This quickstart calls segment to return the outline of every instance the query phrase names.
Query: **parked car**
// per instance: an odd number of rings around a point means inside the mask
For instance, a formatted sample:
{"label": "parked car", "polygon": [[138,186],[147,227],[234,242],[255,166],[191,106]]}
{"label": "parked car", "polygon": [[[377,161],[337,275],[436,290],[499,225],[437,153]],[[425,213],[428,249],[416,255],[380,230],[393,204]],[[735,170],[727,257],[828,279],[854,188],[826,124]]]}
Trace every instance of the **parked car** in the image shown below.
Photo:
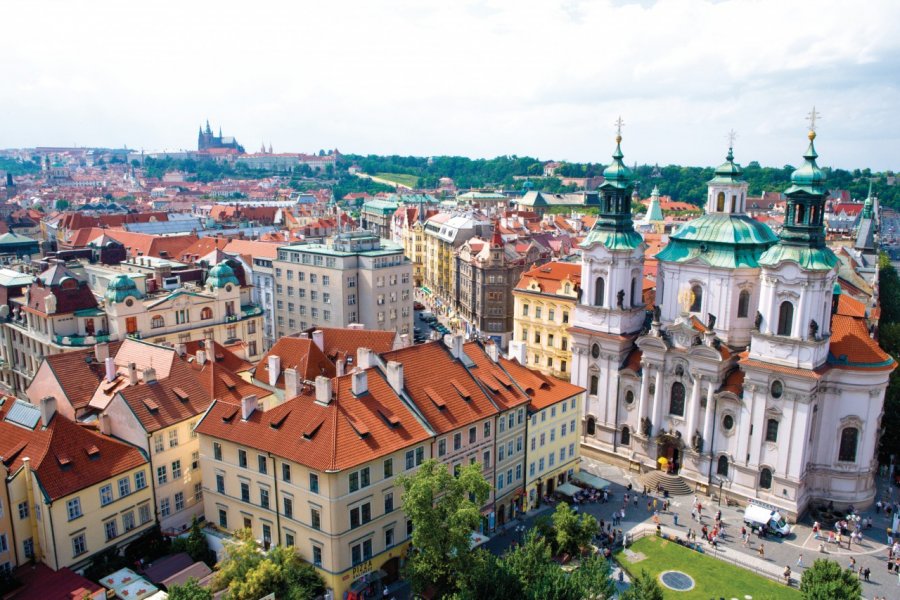
{"label": "parked car", "polygon": [[418,301],[414,301],[414,310],[424,310],[425,306],[420,302]]}

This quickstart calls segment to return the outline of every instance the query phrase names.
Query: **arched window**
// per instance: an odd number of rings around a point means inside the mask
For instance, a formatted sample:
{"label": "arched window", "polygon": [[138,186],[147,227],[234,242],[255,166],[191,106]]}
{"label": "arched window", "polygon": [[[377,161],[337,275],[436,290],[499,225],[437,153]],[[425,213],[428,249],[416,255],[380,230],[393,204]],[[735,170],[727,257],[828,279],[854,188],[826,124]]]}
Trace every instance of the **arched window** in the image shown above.
{"label": "arched window", "polygon": [[759,487],[762,489],[771,489],[772,483],[772,474],[771,470],[767,468],[763,468],[760,473],[759,480]]}
{"label": "arched window", "polygon": [[626,405],[632,405],[634,401],[634,393],[632,390],[628,390],[625,394],[624,401]]}
{"label": "arched window", "polygon": [[631,294],[631,306],[636,306],[640,305],[641,301],[641,291],[639,285],[639,281],[638,277],[632,277]]}
{"label": "arched window", "polygon": [[774,419],[768,419],[767,421],[765,437],[765,441],[770,442],[777,442],[779,424],[778,420]]}
{"label": "arched window", "polygon": [[685,388],[683,384],[679,382],[673,383],[671,388],[670,407],[669,413],[673,415],[684,416],[685,408]]}
{"label": "arched window", "polygon": [[739,295],[737,318],[747,318],[749,314],[750,294],[749,290],[742,290]]}
{"label": "arched window", "polygon": [[597,277],[595,284],[595,291],[594,306],[604,306],[605,288],[605,281],[603,277]]}
{"label": "arched window", "polygon": [[693,285],[691,288],[691,292],[692,294],[691,299],[690,312],[700,312],[702,308],[703,288],[699,285]]}
{"label": "arched window", "polygon": [[799,225],[804,224],[805,214],[806,216],[805,206],[798,203],[796,213],[796,219],[795,223]]}
{"label": "arched window", "polygon": [[785,301],[780,304],[777,331],[777,335],[787,336],[791,336],[792,332],[792,325],[794,308],[792,303],[789,301]]}
{"label": "arched window", "polygon": [[596,423],[594,417],[588,417],[587,421],[587,425],[586,427],[588,435],[595,435],[596,429]]}
{"label": "arched window", "polygon": [[212,319],[213,317],[213,313],[211,308],[209,307],[204,307],[201,311],[200,315],[202,320],[208,319]]}
{"label": "arched window", "polygon": [[630,431],[627,426],[623,426],[620,436],[620,443],[623,445],[630,445]]}
{"label": "arched window", "polygon": [[598,387],[599,379],[597,375],[592,375],[590,379],[590,386],[589,393],[593,395],[598,395]]}
{"label": "arched window", "polygon": [[717,467],[717,474],[722,477],[728,477],[729,466],[728,457],[725,455],[721,455],[718,460]]}
{"label": "arched window", "polygon": [[151,328],[161,328],[165,326],[164,317],[161,315],[154,315],[151,319]]}
{"label": "arched window", "polygon": [[716,211],[719,212],[724,212],[725,206],[725,196],[724,192],[719,192],[717,196]]}
{"label": "arched window", "polygon": [[600,348],[598,344],[593,344],[591,350],[591,357],[595,359],[599,357],[600,353]]}
{"label": "arched window", "polygon": [[849,427],[842,430],[841,434],[838,460],[845,462],[856,462],[859,431],[856,427]]}
{"label": "arched window", "polygon": [[736,195],[732,195],[731,204],[731,213],[736,213],[737,197]]}

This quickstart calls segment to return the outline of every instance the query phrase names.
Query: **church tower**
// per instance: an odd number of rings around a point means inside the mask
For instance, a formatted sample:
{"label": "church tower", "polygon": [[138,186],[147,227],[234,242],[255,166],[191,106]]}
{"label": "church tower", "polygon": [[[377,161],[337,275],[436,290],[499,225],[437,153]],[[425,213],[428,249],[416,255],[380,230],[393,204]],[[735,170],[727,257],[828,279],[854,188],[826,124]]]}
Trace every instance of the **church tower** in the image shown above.
{"label": "church tower", "polygon": [[621,118],[617,122],[616,147],[610,164],[603,172],[605,180],[600,187],[600,210],[596,222],[580,246],[582,250],[581,294],[574,312],[573,325],[570,329],[573,345],[573,381],[589,390],[584,411],[598,423],[597,439],[602,443],[612,443],[616,428],[616,405],[618,397],[618,372],[645,320],[645,308],[642,296],[643,268],[645,245],[641,236],[635,231],[631,210],[633,183],[632,171],[623,163],[621,128],[623,124]]}
{"label": "church tower", "polygon": [[801,369],[816,369],[824,363],[828,354],[828,342],[831,332],[831,306],[838,259],[825,243],[824,210],[828,192],[825,186],[826,175],[816,164],[817,153],[814,146],[816,114],[814,110],[810,118],[809,146],[804,156],[804,164],[791,175],[791,187],[784,193],[787,198],[785,219],[778,243],[765,252],[759,262],[762,268],[759,307],[756,319],[756,331],[751,338],[750,359]]}

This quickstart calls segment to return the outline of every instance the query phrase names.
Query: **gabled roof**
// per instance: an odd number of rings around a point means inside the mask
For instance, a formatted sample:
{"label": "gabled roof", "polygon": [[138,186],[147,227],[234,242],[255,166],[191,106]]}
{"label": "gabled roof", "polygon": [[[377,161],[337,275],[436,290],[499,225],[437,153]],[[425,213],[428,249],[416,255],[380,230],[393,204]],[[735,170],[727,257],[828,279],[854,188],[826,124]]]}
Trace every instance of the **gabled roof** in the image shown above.
{"label": "gabled roof", "polygon": [[251,370],[254,367],[252,363],[241,358],[229,349],[217,342],[213,342],[213,352],[210,353],[205,340],[196,340],[185,343],[185,347],[186,355],[195,356],[199,350],[204,350],[211,361],[213,359],[235,373],[240,373]]}
{"label": "gabled roof", "polygon": [[837,368],[863,369],[870,370],[892,370],[896,367],[896,363],[890,355],[886,353],[870,335],[864,319],[838,314],[832,316],[832,335],[829,348],[828,363]]}
{"label": "gabled roof", "polygon": [[[94,348],[86,348],[58,354],[45,355],[44,360],[55,377],[65,396],[76,411],[83,409],[87,406],[105,375],[105,365],[93,359],[94,355]],[[122,342],[111,342],[109,346],[109,356],[115,356]]]}
{"label": "gabled roof", "polygon": [[316,402],[314,389],[265,412],[257,410],[244,422],[234,407],[220,402],[215,403],[197,427],[199,433],[265,451],[319,471],[342,471],[428,440],[432,436],[418,421],[374,368],[367,370],[368,392],[357,398],[351,391],[352,374],[333,379],[333,400],[327,406]]}
{"label": "gabled roof", "polygon": [[552,261],[540,266],[536,266],[523,273],[516,286],[516,290],[527,290],[532,281],[537,281],[541,288],[541,292],[547,294],[557,294],[562,288],[564,282],[569,281],[576,285],[580,284],[581,267],[580,263]]}
{"label": "gabled roof", "polygon": [[507,373],[487,355],[483,347],[478,342],[467,342],[464,346],[466,354],[476,365],[469,369],[471,376],[478,380],[482,387],[488,390],[488,395],[498,408],[503,411],[528,403],[530,399],[522,390],[518,388]]}
{"label": "gabled roof", "polygon": [[126,403],[147,432],[151,433],[191,418],[204,412],[212,402],[212,397],[189,363],[179,359],[172,353],[167,377],[158,379],[153,383],[140,382],[136,385],[124,387],[118,390],[118,394]]}
{"label": "gabled roof", "polygon": [[276,384],[277,388],[284,389],[284,370],[292,368],[297,370],[301,380],[314,380],[318,376],[334,377],[337,373],[334,365],[311,339],[292,337],[281,337],[259,361],[254,377],[258,380],[268,385],[269,381],[269,369],[268,364],[270,356],[280,356],[280,371]]}
{"label": "gabled roof", "polygon": [[326,328],[320,327],[308,329],[306,333],[311,336],[313,331],[320,330],[324,333],[323,346],[323,352],[330,360],[334,361],[343,356],[356,357],[358,348],[367,348],[378,354],[392,350],[397,345],[398,335],[392,331],[342,328]]}
{"label": "gabled roof", "polygon": [[0,456],[10,472],[14,472],[23,466],[23,458],[31,458],[31,468],[37,475],[44,493],[51,500],[59,499],[135,468],[148,462],[137,448],[77,424],[56,412],[48,425],[40,421],[33,430],[13,423],[7,420],[8,413],[16,401],[6,397],[0,410]]}
{"label": "gabled roof", "polygon": [[501,358],[499,362],[505,370],[530,397],[529,410],[534,411],[541,410],[546,407],[570,398],[584,392],[585,389],[557,378],[549,377],[538,371],[530,369],[518,363],[518,361]]}

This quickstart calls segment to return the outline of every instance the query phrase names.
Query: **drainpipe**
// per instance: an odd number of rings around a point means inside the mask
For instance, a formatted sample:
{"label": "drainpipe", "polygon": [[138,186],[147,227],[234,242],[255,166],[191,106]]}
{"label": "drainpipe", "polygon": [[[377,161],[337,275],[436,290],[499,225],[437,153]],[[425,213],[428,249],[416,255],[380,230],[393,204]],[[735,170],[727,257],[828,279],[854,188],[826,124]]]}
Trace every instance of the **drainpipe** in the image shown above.
{"label": "drainpipe", "polygon": [[277,479],[277,465],[275,457],[269,452],[267,452],[268,456],[272,459],[273,471],[272,477],[273,481],[275,496],[275,510],[278,546],[282,545],[280,520],[279,495]]}

